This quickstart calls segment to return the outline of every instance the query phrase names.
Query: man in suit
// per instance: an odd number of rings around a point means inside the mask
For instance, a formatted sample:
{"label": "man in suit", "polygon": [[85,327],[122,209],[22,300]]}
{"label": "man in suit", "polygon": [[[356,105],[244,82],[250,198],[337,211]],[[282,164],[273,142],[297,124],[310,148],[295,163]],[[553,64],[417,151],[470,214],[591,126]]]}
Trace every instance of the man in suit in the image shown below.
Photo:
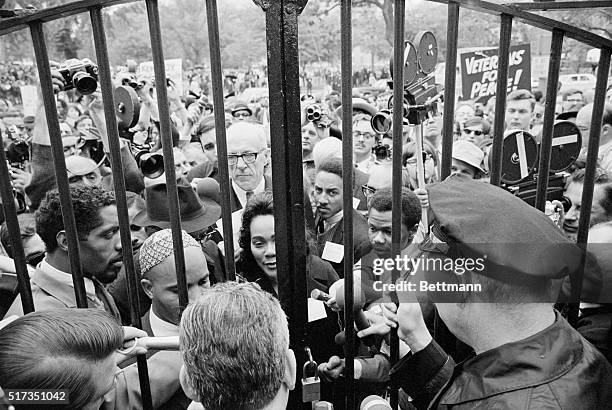
{"label": "man in suit", "polygon": [[[145,241],[140,250],[139,259],[141,270],[141,286],[147,296],[151,301],[151,307],[142,320],[143,329],[151,336],[161,337],[168,336],[178,336],[178,325],[180,321],[180,311],[172,234],[171,229],[165,229],[156,232]],[[210,287],[209,274],[205,255],[199,243],[186,232],[182,230],[183,248],[185,259],[185,275],[188,292],[189,302],[194,302],[201,294],[203,290]],[[184,394],[179,385],[179,367],[166,374],[166,388],[171,389],[174,393],[170,399],[164,404],[164,409],[186,409],[191,401]],[[181,361],[179,352],[163,352],[174,354],[176,361]],[[153,355],[158,352],[149,352]]]}
{"label": "man in suit", "polygon": [[[92,186],[70,186],[70,192],[74,213],[83,273],[88,307],[104,309],[116,317],[120,316],[112,297],[105,289],[104,284],[112,282],[116,277],[123,264],[118,217],[114,193],[103,188]],[[36,310],[46,310],[55,308],[76,307],[75,297],[68,248],[68,240],[64,227],[58,190],[54,190],[47,193],[36,214],[36,231],[45,244],[46,255],[32,276],[32,296]],[[6,315],[23,315],[21,298],[17,298]]]}
{"label": "man in suit", "polygon": [[[339,250],[344,244],[344,236],[343,219],[344,215],[343,200],[342,160],[335,158],[328,158],[318,165],[315,178],[314,197],[317,207],[315,218],[315,225],[317,229],[317,249],[320,256],[330,262],[340,277],[344,276],[342,257],[338,257]],[[355,262],[372,249],[368,236],[368,227],[365,218],[352,208],[350,210],[353,214],[353,253]]]}
{"label": "man in suit", "polygon": [[242,209],[252,195],[272,188],[271,178],[265,174],[265,169],[270,161],[270,151],[266,143],[266,139],[262,126],[254,123],[241,121],[231,125],[226,133],[228,160],[230,180],[230,204],[232,212]]}
{"label": "man in suit", "polygon": [[286,409],[289,393],[296,385],[296,364],[294,352],[289,348],[289,336],[287,320],[278,300],[255,284],[227,282],[216,285],[185,310],[180,325],[180,342],[184,365],[181,371],[181,384],[186,393],[199,404],[194,408],[217,409]]}

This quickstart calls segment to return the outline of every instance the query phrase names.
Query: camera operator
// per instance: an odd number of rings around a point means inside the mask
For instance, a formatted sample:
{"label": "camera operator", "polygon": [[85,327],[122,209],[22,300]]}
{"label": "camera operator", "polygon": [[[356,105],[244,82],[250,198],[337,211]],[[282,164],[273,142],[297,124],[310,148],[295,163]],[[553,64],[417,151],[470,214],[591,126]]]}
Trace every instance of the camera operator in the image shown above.
{"label": "camera operator", "polygon": [[[32,180],[25,190],[32,203],[32,208],[36,209],[47,191],[55,187],[56,183],[51,152],[51,143],[42,98],[39,98],[39,104],[35,118],[35,123],[32,142]],[[121,157],[124,170],[124,175],[127,191],[140,192],[144,189],[144,185],[141,174],[125,140],[121,140]],[[103,146],[103,152],[108,155],[109,149],[106,125],[100,92],[93,92],[93,99],[89,107],[89,112]],[[66,87],[65,77],[57,69],[57,63],[52,63],[52,77],[54,92],[58,92]],[[112,174],[103,177],[102,185],[112,188]]]}

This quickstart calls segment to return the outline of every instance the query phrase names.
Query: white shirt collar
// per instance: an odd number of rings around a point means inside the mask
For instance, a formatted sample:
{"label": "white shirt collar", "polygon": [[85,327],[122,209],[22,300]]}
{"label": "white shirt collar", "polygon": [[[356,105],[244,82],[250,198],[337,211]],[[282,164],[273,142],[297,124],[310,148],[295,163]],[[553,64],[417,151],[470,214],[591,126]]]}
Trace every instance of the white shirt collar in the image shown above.
{"label": "white shirt collar", "polygon": [[[66,272],[59,270],[48,263],[45,258],[39,263],[39,268],[53,275],[53,277],[67,286],[74,288],[73,282],[72,275]],[[87,297],[95,301],[99,300],[98,299],[96,293],[94,284],[92,280],[88,278],[84,278],[85,289]]]}
{"label": "white shirt collar", "polygon": [[[241,188],[236,184],[234,180],[232,180],[232,186],[237,196],[239,201],[243,208],[246,204],[247,200],[247,196],[246,191]],[[253,191],[254,195],[263,192],[265,189],[265,177],[262,177],[260,182],[257,186]]]}
{"label": "white shirt collar", "polygon": [[161,319],[154,313],[153,309],[151,307],[149,317],[151,329],[154,335],[158,337],[173,336],[179,336],[179,330],[178,326],[171,323],[165,321]]}
{"label": "white shirt collar", "polygon": [[324,227],[325,231],[326,231],[333,226],[339,222],[343,217],[343,210],[340,210],[339,212],[329,218],[325,220],[324,221]]}

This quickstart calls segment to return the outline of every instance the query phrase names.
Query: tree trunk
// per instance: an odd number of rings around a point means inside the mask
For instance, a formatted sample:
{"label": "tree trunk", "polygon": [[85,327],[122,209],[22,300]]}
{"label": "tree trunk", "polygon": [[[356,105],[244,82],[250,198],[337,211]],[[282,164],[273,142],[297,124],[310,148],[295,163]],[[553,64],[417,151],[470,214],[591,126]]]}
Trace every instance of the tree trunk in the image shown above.
{"label": "tree trunk", "polygon": [[393,31],[394,23],[394,13],[392,0],[384,0],[382,11],[385,24],[385,37],[391,48],[393,47],[394,39],[394,29]]}

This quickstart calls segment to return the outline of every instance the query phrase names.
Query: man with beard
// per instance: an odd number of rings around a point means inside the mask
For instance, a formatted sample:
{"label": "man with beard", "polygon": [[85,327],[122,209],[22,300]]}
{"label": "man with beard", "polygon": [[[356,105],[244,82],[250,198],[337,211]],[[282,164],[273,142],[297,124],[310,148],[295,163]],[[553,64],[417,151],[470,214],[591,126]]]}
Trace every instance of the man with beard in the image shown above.
{"label": "man with beard", "polygon": [[[120,238],[118,216],[114,193],[96,186],[70,186],[70,194],[74,211],[81,261],[85,284],[88,307],[104,309],[115,316],[120,317],[113,299],[103,285],[112,282],[116,277],[122,265],[122,247]],[[76,300],[74,292],[68,248],[68,240],[63,223],[58,190],[48,192],[36,213],[36,231],[46,245],[46,257],[37,268],[31,279],[34,304],[37,310],[46,310],[54,308],[76,307]],[[21,299],[17,298],[6,315],[23,315]]]}
{"label": "man with beard", "polygon": [[[612,183],[607,175],[603,170],[599,169],[596,173],[592,204],[590,218],[590,227],[596,224],[612,220]],[[570,199],[572,205],[570,209],[566,214],[563,226],[566,235],[571,238],[576,238],[580,215],[585,169],[579,169],[572,174],[570,181],[565,193],[565,196]]]}

